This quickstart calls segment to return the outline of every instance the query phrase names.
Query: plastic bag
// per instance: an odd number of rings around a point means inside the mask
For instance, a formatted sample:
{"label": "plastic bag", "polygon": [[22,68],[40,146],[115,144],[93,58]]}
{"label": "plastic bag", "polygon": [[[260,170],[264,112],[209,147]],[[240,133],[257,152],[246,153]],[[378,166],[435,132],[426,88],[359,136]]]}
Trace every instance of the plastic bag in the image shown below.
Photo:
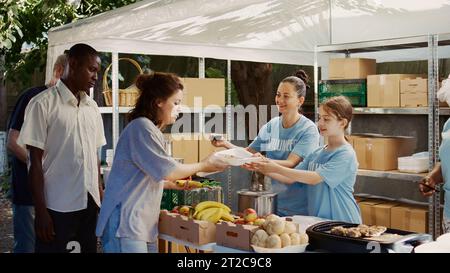
{"label": "plastic bag", "polygon": [[440,102],[447,102],[448,105],[450,105],[450,73],[448,79],[442,81],[442,85],[438,92],[437,91],[437,96]]}

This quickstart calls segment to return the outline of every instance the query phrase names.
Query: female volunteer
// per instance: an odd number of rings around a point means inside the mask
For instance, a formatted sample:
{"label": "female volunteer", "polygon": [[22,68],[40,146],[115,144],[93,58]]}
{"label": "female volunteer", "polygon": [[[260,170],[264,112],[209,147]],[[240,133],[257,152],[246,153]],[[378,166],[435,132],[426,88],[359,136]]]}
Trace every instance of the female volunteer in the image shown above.
{"label": "female volunteer", "polygon": [[308,214],[314,216],[332,220],[344,221],[354,223],[361,223],[360,211],[353,196],[353,191],[357,173],[358,165],[355,152],[352,147],[345,139],[345,131],[352,119],[352,114],[353,110],[349,101],[343,96],[331,98],[322,103],[319,109],[320,118],[318,124],[321,135],[328,138],[328,144],[317,149],[303,160],[295,169],[290,169],[268,161],[255,162],[251,164],[252,168],[280,181],[289,184],[305,184],[310,185],[308,188]]}
{"label": "female volunteer", "polygon": [[[307,88],[308,76],[303,70],[298,70],[295,75],[287,77],[280,82],[276,94],[275,101],[281,116],[274,118],[262,127],[258,135],[247,149],[251,152],[265,152],[267,158],[284,167],[293,168],[319,146],[319,133],[316,124],[298,112],[304,102]],[[274,179],[272,181],[272,190],[278,194],[277,214],[281,216],[294,215],[307,215],[307,202],[306,185],[297,183],[290,185],[283,184]],[[213,140],[213,146],[229,148],[237,147],[227,141],[221,141]]]}
{"label": "female volunteer", "polygon": [[158,232],[158,221],[162,194],[164,186],[174,188],[174,183],[167,181],[172,181],[192,175],[200,171],[208,172],[221,170],[225,167],[212,162],[209,157],[199,163],[191,164],[180,164],[168,155],[165,149],[165,141],[161,130],[167,125],[174,123],[179,112],[178,108],[183,96],[183,86],[177,76],[167,73],[154,73],[146,75],[140,75],[135,82],[141,93],[135,107],[130,114],[130,122],[123,131],[118,142],[112,167],[99,216],[96,233],[102,240],[104,252],[156,252],[156,244]]}

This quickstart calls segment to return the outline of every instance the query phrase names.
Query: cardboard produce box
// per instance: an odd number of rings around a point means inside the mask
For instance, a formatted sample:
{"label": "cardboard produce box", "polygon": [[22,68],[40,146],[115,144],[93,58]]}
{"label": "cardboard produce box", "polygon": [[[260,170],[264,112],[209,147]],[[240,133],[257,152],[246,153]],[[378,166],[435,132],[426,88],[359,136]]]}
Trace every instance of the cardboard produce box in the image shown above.
{"label": "cardboard produce box", "polygon": [[410,231],[412,232],[425,233],[427,232],[428,222],[428,209],[419,207],[405,205],[401,205],[391,208],[391,228],[396,229]]}
{"label": "cardboard produce box", "polygon": [[178,239],[192,243],[198,245],[203,245],[209,243],[215,242],[216,238],[216,224],[206,221],[189,219],[188,217],[181,215],[177,214],[174,218],[173,224],[171,228],[172,230],[172,236]]}
{"label": "cardboard produce box", "polygon": [[400,80],[408,78],[415,78],[421,75],[413,74],[383,74],[379,75],[371,75],[367,77],[367,107],[400,107]]}
{"label": "cardboard produce box", "polygon": [[239,249],[247,251],[253,251],[253,248],[251,246],[251,239],[254,232],[260,228],[258,226],[250,225],[239,225],[229,222],[221,222],[216,225],[216,243],[223,246],[233,248]]}
{"label": "cardboard produce box", "polygon": [[330,59],[329,64],[329,79],[366,79],[368,75],[376,74],[376,59],[354,58],[337,58],[335,59]]}
{"label": "cardboard produce box", "polygon": [[359,169],[380,170],[380,171],[395,170],[398,168],[398,157],[412,155],[416,147],[416,141],[413,137],[393,136],[384,136],[382,137],[360,137],[354,139],[354,147],[359,164]]}
{"label": "cardboard produce box", "polygon": [[428,107],[428,80],[423,78],[417,78],[415,79],[404,79],[400,81],[400,92],[401,98],[400,97],[401,107]]}
{"label": "cardboard produce box", "polygon": [[358,203],[361,213],[362,223],[366,225],[374,225],[376,222],[375,205],[383,203],[383,201],[379,200],[366,200]]}
{"label": "cardboard produce box", "polygon": [[174,158],[183,158],[184,163],[197,163],[199,160],[198,152],[199,146],[199,141],[200,135],[193,133],[182,133],[178,134],[165,134],[166,139],[170,140],[171,144],[172,154]]}
{"label": "cardboard produce box", "polygon": [[[211,144],[210,135],[211,134],[203,134],[199,141],[199,160],[201,160],[208,156],[209,155],[214,152],[225,150],[225,148],[220,148],[216,147]],[[226,135],[224,134],[223,133],[223,138],[226,139]]]}
{"label": "cardboard produce box", "polygon": [[221,107],[225,107],[225,79],[221,78],[181,78],[184,86],[184,94],[182,104],[190,107],[194,107],[194,98],[201,98],[201,104],[197,107],[204,108],[210,105],[216,105]]}
{"label": "cardboard produce box", "polygon": [[174,233],[172,227],[174,223],[175,219],[176,213],[172,213],[166,210],[161,210],[160,212],[158,226],[158,230],[160,234],[165,234],[170,236],[174,236]]}

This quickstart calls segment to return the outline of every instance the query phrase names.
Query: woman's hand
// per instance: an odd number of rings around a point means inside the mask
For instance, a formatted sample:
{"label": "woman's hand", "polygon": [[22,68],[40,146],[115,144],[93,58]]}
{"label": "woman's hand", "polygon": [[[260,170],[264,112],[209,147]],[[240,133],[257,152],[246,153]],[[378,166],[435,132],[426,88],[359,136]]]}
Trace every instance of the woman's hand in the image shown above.
{"label": "woman's hand", "polygon": [[224,170],[229,166],[214,156],[214,152],[207,157],[205,158],[200,162],[202,163],[202,167],[201,171],[206,172],[219,172]]}
{"label": "woman's hand", "polygon": [[[241,164],[241,168],[251,171],[256,171],[253,166],[252,163],[246,163],[242,165]],[[260,157],[264,159],[266,159],[261,153],[257,152],[253,154],[252,157]]]}
{"label": "woman's hand", "polygon": [[276,173],[280,166],[272,160],[265,158],[261,161],[257,161],[257,162],[250,163],[250,168],[255,171],[258,171],[264,174],[271,173]]}
{"label": "woman's hand", "polygon": [[165,180],[164,183],[164,189],[181,190],[191,190],[195,188],[196,187],[190,187],[188,182],[185,183],[181,186],[174,181]]}
{"label": "woman's hand", "polygon": [[227,148],[227,142],[229,141],[223,140],[219,140],[213,139],[212,141],[211,139],[211,144],[216,147],[220,147]]}

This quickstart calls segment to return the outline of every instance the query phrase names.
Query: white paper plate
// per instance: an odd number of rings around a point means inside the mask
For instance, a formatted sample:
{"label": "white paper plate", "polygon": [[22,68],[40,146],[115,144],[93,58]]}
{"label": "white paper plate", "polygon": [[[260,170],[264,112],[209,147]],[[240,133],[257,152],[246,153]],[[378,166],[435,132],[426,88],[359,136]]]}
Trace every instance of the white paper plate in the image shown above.
{"label": "white paper plate", "polygon": [[450,253],[450,245],[445,243],[435,241],[435,242],[426,243],[418,246],[414,248],[414,252],[417,253]]}
{"label": "white paper plate", "polygon": [[449,244],[450,246],[450,233],[445,233],[447,234],[444,234],[440,236],[436,239],[436,241]]}
{"label": "white paper plate", "polygon": [[252,157],[252,153],[249,152],[243,148],[239,147],[237,148],[236,148],[220,151],[214,154],[215,157],[226,164],[234,166],[240,166],[247,163],[256,162],[262,160],[262,158],[258,157]]}
{"label": "white paper plate", "polygon": [[301,245],[297,245],[289,246],[282,248],[266,248],[260,247],[253,245],[252,246],[255,252],[260,253],[300,253],[305,252],[306,248],[309,245],[307,244],[303,244]]}

